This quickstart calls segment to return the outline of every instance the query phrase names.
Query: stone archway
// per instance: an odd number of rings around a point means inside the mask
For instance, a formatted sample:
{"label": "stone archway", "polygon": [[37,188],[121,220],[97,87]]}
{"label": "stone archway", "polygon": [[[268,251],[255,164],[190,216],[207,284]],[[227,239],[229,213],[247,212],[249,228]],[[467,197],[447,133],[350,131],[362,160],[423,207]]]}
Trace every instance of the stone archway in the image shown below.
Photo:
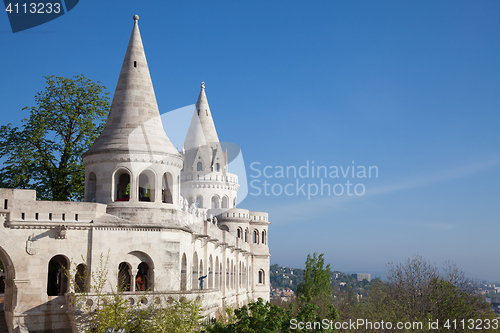
{"label": "stone archway", "polygon": [[10,257],[4,249],[0,246],[0,259],[3,265],[4,273],[5,289],[4,287],[3,301],[0,305],[0,325],[7,325],[9,333],[13,331],[13,311],[16,303],[17,295],[17,290],[14,284],[15,275],[15,271],[13,263]]}

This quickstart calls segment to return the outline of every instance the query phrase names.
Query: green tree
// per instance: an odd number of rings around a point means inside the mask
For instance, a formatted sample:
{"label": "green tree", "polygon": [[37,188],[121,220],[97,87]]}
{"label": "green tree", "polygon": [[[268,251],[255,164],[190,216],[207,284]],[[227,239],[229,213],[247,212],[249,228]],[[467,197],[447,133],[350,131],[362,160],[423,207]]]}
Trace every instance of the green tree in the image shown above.
{"label": "green tree", "polygon": [[290,332],[290,323],[292,312],[291,310],[286,311],[278,306],[273,305],[268,302],[264,303],[261,297],[256,301],[251,301],[248,306],[243,306],[234,310],[234,317],[231,309],[224,320],[214,320],[206,326],[203,332],[210,333],[255,333]]}
{"label": "green tree", "polygon": [[83,74],[72,78],[46,76],[46,88],[35,96],[36,106],[23,108],[30,111],[30,117],[24,119],[22,128],[14,127],[11,124],[0,126],[0,158],[5,158],[4,165],[0,170],[0,187],[25,189],[29,188],[36,189],[38,199],[65,201],[70,200],[82,200],[84,193],[84,170],[80,156],[88,149],[100,134],[104,126],[104,121],[110,107],[108,94],[105,87],[88,79]]}
{"label": "green tree", "polygon": [[333,289],[330,281],[332,275],[329,264],[325,266],[324,258],[324,254],[317,255],[315,252],[312,256],[309,254],[306,260],[306,267],[304,271],[304,282],[298,285],[296,296],[296,307],[297,319],[301,318],[304,321],[320,321],[324,319],[335,320],[338,316],[337,310],[333,305]]}

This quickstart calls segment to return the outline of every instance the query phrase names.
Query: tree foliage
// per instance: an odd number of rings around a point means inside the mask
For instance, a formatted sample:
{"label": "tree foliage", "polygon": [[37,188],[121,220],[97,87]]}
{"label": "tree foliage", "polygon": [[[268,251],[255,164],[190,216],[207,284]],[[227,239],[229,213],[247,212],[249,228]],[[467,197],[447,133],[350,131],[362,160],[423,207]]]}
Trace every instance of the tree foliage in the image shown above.
{"label": "tree foliage", "polygon": [[83,74],[72,78],[46,76],[46,88],[35,96],[36,106],[23,108],[30,111],[30,117],[24,119],[22,128],[14,127],[11,124],[0,126],[0,158],[5,158],[4,165],[0,172],[0,187],[28,189],[36,189],[38,199],[66,201],[71,200],[82,200],[84,192],[84,170],[80,156],[92,145],[103,129],[104,121],[109,109],[109,97],[105,87],[88,79]]}
{"label": "tree foliage", "polygon": [[[492,320],[494,315],[489,306],[475,291],[474,283],[465,277],[464,273],[451,263],[446,263],[442,271],[420,256],[416,255],[402,263],[394,265],[390,263],[386,282],[378,281],[373,283],[367,295],[359,300],[354,293],[338,300],[338,305],[341,321],[363,319],[373,322],[379,322],[383,321],[392,323],[403,322],[419,322],[424,325],[418,332],[465,332],[464,327],[443,327],[447,321],[476,320]],[[435,329],[428,329],[429,322],[439,321],[439,327]],[[348,332],[366,332],[362,326],[359,330],[351,330]],[[394,329],[378,330],[376,332],[390,332]],[[483,328],[482,332],[490,332]]]}
{"label": "tree foliage", "polygon": [[209,333],[238,333],[242,332],[249,333],[253,333],[290,332],[290,321],[292,314],[291,310],[287,311],[279,307],[263,301],[261,297],[256,301],[252,301],[248,304],[234,310],[234,314],[232,308],[226,308],[226,316],[217,320],[212,320],[210,324],[206,325],[204,332]]}
{"label": "tree foliage", "polygon": [[309,253],[306,260],[306,266],[304,272],[304,282],[298,285],[295,301],[297,318],[301,316],[307,321],[320,321],[323,319],[335,320],[338,316],[337,311],[333,305],[333,290],[331,284],[331,278],[332,274],[330,268],[330,264],[325,265],[324,258],[324,254],[317,255],[315,252],[312,256]]}

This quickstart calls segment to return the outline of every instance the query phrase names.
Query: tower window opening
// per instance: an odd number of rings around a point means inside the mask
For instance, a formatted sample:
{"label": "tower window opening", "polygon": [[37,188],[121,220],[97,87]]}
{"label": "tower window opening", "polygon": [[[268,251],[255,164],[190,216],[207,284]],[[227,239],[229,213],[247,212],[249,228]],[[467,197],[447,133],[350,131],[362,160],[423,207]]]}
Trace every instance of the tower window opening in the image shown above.
{"label": "tower window opening", "polygon": [[134,61],[134,67],[137,67],[137,63],[138,62]]}
{"label": "tower window opening", "polygon": [[62,220],[65,221],[65,215],[63,212],[62,216]]}
{"label": "tower window opening", "polygon": [[4,209],[7,209],[8,207],[8,199],[5,199],[4,202]]}
{"label": "tower window opening", "polygon": [[52,220],[52,213],[49,213],[49,220]]}
{"label": "tower window opening", "polygon": [[78,221],[78,214],[75,214],[75,221]]}
{"label": "tower window opening", "polygon": [[25,213],[22,213],[21,216],[22,220],[26,219],[25,218]]}
{"label": "tower window opening", "polygon": [[197,165],[197,171],[203,171],[202,163],[200,162],[198,162]]}
{"label": "tower window opening", "polygon": [[35,219],[38,220],[39,218],[39,213],[35,213]]}
{"label": "tower window opening", "polygon": [[215,167],[215,171],[219,172],[220,170],[220,164],[218,163],[216,163]]}

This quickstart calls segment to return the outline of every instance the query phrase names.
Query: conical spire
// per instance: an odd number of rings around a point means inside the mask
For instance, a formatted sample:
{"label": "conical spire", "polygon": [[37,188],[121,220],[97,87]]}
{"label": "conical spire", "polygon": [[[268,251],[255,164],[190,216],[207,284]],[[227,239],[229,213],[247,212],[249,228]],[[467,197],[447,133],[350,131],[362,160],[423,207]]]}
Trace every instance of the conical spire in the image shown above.
{"label": "conical spire", "polygon": [[168,154],[179,154],[168,138],[163,128],[148,67],[138,25],[139,15],[134,15],[134,25],[119,77],[108,118],[104,130],[91,148],[84,155],[105,151],[116,152]]}
{"label": "conical spire", "polygon": [[205,83],[202,81],[201,89],[186,138],[185,137],[184,148],[187,150],[194,149],[203,146],[208,146],[212,147],[219,144],[219,141],[212,116],[210,110],[205,92]]}

